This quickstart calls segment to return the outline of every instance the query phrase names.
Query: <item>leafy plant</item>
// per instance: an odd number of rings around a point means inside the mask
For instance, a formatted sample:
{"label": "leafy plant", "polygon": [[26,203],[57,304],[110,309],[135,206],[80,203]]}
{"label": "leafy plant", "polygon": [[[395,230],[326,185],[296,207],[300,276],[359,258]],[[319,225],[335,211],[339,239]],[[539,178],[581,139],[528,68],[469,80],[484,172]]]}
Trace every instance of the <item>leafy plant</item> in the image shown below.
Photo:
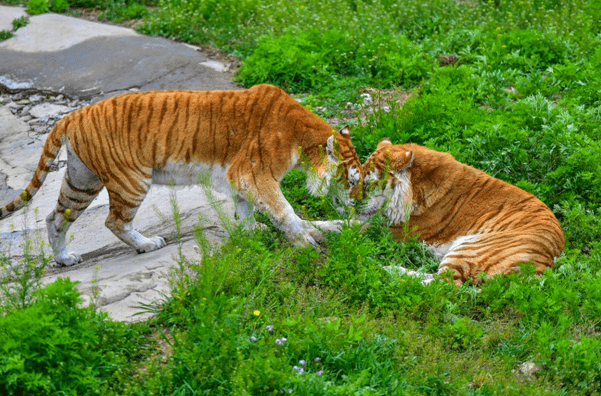
{"label": "leafy plant", "polygon": [[14,31],[16,31],[20,28],[26,26],[29,22],[29,18],[28,18],[24,16],[20,16],[22,17],[13,20],[12,23]]}
{"label": "leafy plant", "polygon": [[50,9],[50,1],[48,0],[28,0],[27,5],[26,12],[31,15],[36,15],[48,12]]}
{"label": "leafy plant", "polygon": [[47,285],[35,293],[36,301],[26,308],[15,310],[8,315],[0,316],[0,336],[2,340],[0,362],[0,389],[3,394],[22,394],[26,393],[101,394],[103,389],[112,388],[111,377],[125,367],[130,350],[142,333],[121,323],[109,321],[104,313],[96,313],[93,307],[83,308],[77,307],[81,300],[73,282],[60,278],[55,282]]}
{"label": "leafy plant", "polygon": [[0,41],[2,41],[10,38],[14,36],[15,35],[11,32],[7,30],[3,30],[1,31],[0,32]]}
{"label": "leafy plant", "polygon": [[50,5],[50,10],[57,13],[64,13],[66,10],[70,5],[68,1],[66,0],[51,0]]}

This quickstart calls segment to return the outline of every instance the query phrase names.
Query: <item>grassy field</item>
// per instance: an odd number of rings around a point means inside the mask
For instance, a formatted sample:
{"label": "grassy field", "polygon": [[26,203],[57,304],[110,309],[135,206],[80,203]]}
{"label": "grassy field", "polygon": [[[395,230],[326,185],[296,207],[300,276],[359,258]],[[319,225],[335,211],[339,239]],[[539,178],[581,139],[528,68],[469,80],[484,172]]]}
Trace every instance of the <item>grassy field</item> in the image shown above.
{"label": "grassy field", "polygon": [[[329,236],[320,249],[293,247],[260,213],[256,216],[270,228],[253,233],[233,232],[221,247],[210,247],[199,233],[196,237],[205,254],[202,262],[180,263],[171,296],[160,306],[146,306],[157,314],[154,321],[129,326],[114,322],[90,308],[77,308],[78,295],[66,279],[33,292],[34,299],[5,298],[0,319],[0,394],[215,395],[594,395],[601,390],[601,6],[601,1],[517,0],[405,0],[286,0],[170,0],[146,2],[91,0],[29,0],[31,12],[51,10],[73,14],[76,7],[99,9],[101,18],[117,21],[141,19],[138,31],[220,49],[239,62],[237,81],[244,86],[270,82],[304,98],[303,103],[325,118],[351,121],[354,145],[364,160],[384,135],[395,143],[412,142],[451,153],[457,158],[536,195],[553,209],[564,230],[567,245],[555,268],[540,276],[530,276],[527,265],[521,275],[500,276],[477,287],[436,282],[424,287],[418,279],[393,275],[382,267],[393,264],[433,272],[438,263],[418,242],[395,243],[383,227],[372,227],[364,234],[355,226]],[[301,173],[291,173],[283,182],[287,197],[305,218],[342,218],[328,199],[308,197]],[[361,95],[368,87],[376,101],[402,96],[404,104],[393,101],[372,112],[360,111]],[[35,278],[40,273],[29,268],[21,276]],[[23,283],[25,289],[35,290],[35,282]],[[4,266],[18,265],[3,257]],[[31,261],[44,260],[31,253]]]}

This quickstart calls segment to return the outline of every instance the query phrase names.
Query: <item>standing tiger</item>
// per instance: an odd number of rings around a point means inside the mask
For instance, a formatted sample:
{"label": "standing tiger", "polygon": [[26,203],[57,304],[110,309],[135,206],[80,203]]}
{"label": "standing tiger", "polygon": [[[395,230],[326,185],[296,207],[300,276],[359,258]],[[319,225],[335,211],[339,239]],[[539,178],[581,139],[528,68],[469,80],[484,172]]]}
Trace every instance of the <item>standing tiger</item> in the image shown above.
{"label": "standing tiger", "polygon": [[[388,205],[385,213],[392,223],[391,231],[397,239],[402,240],[408,235],[419,234],[419,239],[427,243],[429,251],[440,259],[439,273],[450,269],[456,283],[461,283],[472,277],[476,283],[481,280],[475,277],[482,271],[488,276],[520,270],[518,264],[530,262],[534,264],[536,273],[542,273],[546,267],[553,267],[555,258],[561,254],[565,243],[561,227],[553,213],[546,205],[534,196],[512,185],[492,177],[481,171],[457,161],[450,155],[412,144],[394,145],[387,139],[382,139],[374,152],[364,164],[365,184],[375,184],[375,190],[367,202],[364,215],[371,216],[387,201]],[[383,176],[386,169],[389,173]]]}
{"label": "standing tiger", "polygon": [[103,188],[107,188],[109,199],[109,214],[105,224],[120,239],[141,253],[155,250],[167,245],[162,237],[146,238],[133,228],[132,221],[151,184],[189,185],[198,183],[198,172],[209,172],[212,188],[230,194],[233,186],[237,191],[237,214],[241,220],[247,220],[247,228],[254,227],[254,205],[267,213],[275,225],[291,239],[302,244],[315,244],[322,235],[314,226],[298,217],[280,190],[279,183],[286,173],[300,165],[301,150],[317,172],[308,178],[309,189],[314,194],[322,194],[332,179],[350,189],[362,181],[361,166],[347,129],[333,134],[331,126],[305,108],[279,88],[269,85],[258,85],[247,90],[231,91],[161,91],[128,93],[98,102],[67,115],[50,132],[33,178],[22,194],[0,210],[0,219],[18,209],[38,191],[61,147],[66,145],[68,166],[55,210],[46,219],[49,239],[57,263],[71,265],[81,261],[80,255],[67,252],[63,236],[70,224],[76,220]]}

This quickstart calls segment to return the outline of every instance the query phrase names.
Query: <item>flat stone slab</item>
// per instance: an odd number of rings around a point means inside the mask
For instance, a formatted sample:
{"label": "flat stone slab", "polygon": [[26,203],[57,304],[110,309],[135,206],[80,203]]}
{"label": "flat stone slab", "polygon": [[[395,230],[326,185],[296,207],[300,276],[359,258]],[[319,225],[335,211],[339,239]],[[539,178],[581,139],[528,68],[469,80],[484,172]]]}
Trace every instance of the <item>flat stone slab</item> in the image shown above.
{"label": "flat stone slab", "polygon": [[[1,49],[34,54],[53,52],[64,50],[91,39],[101,37],[121,37],[128,36],[132,37],[143,36],[130,29],[88,21],[76,19],[62,15],[49,13],[30,17],[30,22],[24,27],[19,28],[12,39],[0,42]],[[4,13],[6,9],[10,9],[14,7],[0,6],[0,13]]]}
{"label": "flat stone slab", "polygon": [[58,105],[50,103],[44,103],[35,106],[29,110],[29,115],[38,118],[47,117],[55,115],[63,114],[71,112],[73,109],[63,105]]}
{"label": "flat stone slab", "polygon": [[27,16],[27,14],[24,7],[12,7],[0,5],[0,30],[5,30],[12,31],[13,29],[12,21],[15,19],[18,19],[23,16]]}
{"label": "flat stone slab", "polygon": [[[10,91],[24,89],[57,92],[87,100],[94,98],[98,100],[133,89],[140,90],[187,89],[192,90],[239,89],[231,81],[232,75],[227,66],[216,60],[211,60],[198,48],[163,38],[142,36],[131,29],[53,14],[30,16],[30,23],[16,32],[14,37],[0,42],[0,92],[3,86]],[[0,6],[0,15],[20,15],[23,9],[16,7]],[[10,23],[14,18],[10,16],[1,20]]]}

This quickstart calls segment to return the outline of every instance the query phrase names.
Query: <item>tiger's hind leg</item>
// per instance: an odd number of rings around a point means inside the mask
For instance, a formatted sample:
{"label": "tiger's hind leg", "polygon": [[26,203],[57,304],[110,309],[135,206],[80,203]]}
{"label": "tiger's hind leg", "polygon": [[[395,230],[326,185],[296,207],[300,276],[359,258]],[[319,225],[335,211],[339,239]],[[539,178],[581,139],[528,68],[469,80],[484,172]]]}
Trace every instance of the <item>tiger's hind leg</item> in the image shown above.
{"label": "tiger's hind leg", "polygon": [[99,177],[90,171],[75,155],[68,151],[68,168],[63,181],[56,208],[47,216],[46,220],[49,240],[54,252],[54,259],[57,263],[69,266],[82,261],[81,256],[77,254],[68,252],[66,248],[66,237],[68,230],[71,225],[83,212],[100,192],[104,186]]}
{"label": "tiger's hind leg", "polygon": [[456,283],[460,284],[470,278],[474,279],[474,285],[479,283],[483,280],[477,275],[483,272],[488,277],[520,271],[519,264],[531,262],[535,265],[535,274],[540,274],[548,267],[553,267],[553,259],[541,243],[542,237],[528,233],[503,232],[493,232],[484,234],[458,237],[441,261],[439,268],[439,273],[450,270]]}
{"label": "tiger's hind leg", "polygon": [[134,193],[126,193],[123,188],[119,189],[122,193],[119,192],[115,189],[107,187],[109,196],[110,209],[105,224],[120,240],[135,248],[138,253],[148,252],[159,249],[167,245],[165,241],[160,235],[149,238],[144,236],[134,229],[132,222],[150,186],[150,179],[146,182],[139,184],[138,190],[144,190]]}

